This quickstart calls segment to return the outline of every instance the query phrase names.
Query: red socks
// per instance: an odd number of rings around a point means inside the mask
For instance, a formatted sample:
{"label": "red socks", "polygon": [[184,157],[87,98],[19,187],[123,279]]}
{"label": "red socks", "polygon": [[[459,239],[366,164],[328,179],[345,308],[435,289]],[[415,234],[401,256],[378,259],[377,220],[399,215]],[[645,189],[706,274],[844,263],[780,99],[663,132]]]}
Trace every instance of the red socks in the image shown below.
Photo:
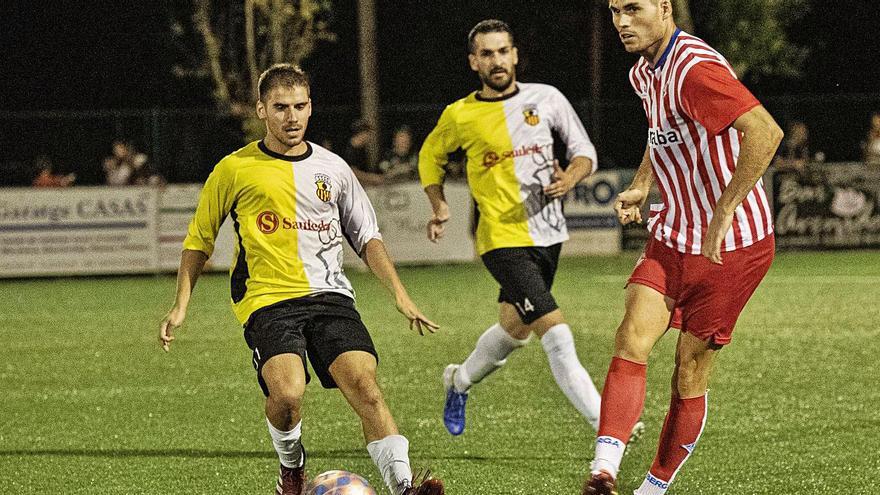
{"label": "red socks", "polygon": [[693,450],[704,428],[707,412],[707,394],[699,397],[684,399],[673,397],[661,432],[658,451],[650,470],[652,475],[666,482],[671,482],[677,471]]}
{"label": "red socks", "polygon": [[628,441],[632,430],[641,415],[644,405],[646,390],[646,371],[647,365],[631,361],[618,357],[614,357],[611,362],[602,393],[600,425],[598,433],[598,437],[609,436],[624,442]]}

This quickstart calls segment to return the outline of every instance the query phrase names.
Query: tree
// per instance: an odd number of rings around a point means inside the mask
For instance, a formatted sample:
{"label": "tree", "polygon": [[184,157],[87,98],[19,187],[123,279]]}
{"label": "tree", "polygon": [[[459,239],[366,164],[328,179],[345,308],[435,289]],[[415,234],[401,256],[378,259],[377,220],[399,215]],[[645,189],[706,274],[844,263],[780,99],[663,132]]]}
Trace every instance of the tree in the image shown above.
{"label": "tree", "polygon": [[752,77],[772,76],[795,77],[800,75],[800,70],[809,50],[790,42],[785,30],[806,13],[809,7],[807,0],[717,0],[711,1],[673,0],[673,7],[678,24],[687,31],[699,36],[705,36],[730,62],[740,78],[748,75]]}
{"label": "tree", "polygon": [[336,36],[329,28],[331,9],[331,0],[248,0],[216,3],[211,0],[192,0],[187,22],[176,21],[172,25],[172,31],[188,60],[183,64],[175,66],[175,74],[181,77],[205,78],[210,80],[218,109],[240,119],[246,140],[253,140],[262,136],[264,127],[254,114],[253,104],[257,91],[257,84],[260,73],[271,64],[283,62],[299,64],[311,54],[319,41],[335,41]]}

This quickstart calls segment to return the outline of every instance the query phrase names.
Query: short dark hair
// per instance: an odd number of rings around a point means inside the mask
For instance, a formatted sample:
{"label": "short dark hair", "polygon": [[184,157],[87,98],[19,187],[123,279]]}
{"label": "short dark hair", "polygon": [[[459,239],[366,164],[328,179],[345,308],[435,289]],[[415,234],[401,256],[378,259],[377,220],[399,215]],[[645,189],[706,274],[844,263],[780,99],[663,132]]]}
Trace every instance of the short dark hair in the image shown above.
{"label": "short dark hair", "polygon": [[308,75],[299,67],[289,63],[280,63],[273,65],[263,72],[260,76],[258,84],[258,94],[260,101],[265,102],[265,98],[272,89],[278,86],[289,87],[294,87],[298,86],[303,87],[310,92],[310,85]]}
{"label": "short dark hair", "polygon": [[509,25],[503,21],[495,19],[488,19],[479,22],[473,27],[468,36],[468,53],[474,53],[475,47],[475,39],[478,34],[483,34],[495,32],[507,32],[513,45],[514,39],[514,35]]}

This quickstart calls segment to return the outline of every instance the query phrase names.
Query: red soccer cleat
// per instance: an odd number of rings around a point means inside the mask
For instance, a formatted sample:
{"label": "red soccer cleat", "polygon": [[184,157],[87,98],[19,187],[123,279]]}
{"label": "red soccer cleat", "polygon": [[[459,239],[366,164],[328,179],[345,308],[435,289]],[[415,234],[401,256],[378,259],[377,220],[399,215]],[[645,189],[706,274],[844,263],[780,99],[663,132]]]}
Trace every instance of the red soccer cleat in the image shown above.
{"label": "red soccer cleat", "polygon": [[287,468],[281,464],[275,491],[275,495],[301,495],[304,493],[305,485],[304,465],[298,468]]}
{"label": "red soccer cleat", "polygon": [[[426,471],[423,476],[417,474],[413,480],[414,485],[403,492],[403,495],[444,495],[445,493],[443,482],[430,476],[430,471]],[[419,478],[423,479],[419,483]]]}
{"label": "red soccer cleat", "polygon": [[615,480],[608,472],[603,470],[591,476],[584,486],[582,494],[585,495],[619,495],[617,489]]}

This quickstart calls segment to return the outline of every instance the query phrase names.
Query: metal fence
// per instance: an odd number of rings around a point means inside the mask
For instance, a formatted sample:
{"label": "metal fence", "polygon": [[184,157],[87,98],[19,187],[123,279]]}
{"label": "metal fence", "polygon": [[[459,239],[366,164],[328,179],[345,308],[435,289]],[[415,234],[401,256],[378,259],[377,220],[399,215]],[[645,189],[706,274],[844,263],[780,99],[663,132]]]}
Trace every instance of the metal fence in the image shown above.
{"label": "metal fence", "polygon": [[[34,173],[32,165],[35,155],[48,154],[60,172],[77,172],[79,184],[99,184],[103,182],[102,158],[109,154],[111,142],[120,136],[132,140],[138,148],[148,154],[152,162],[170,182],[202,182],[218,159],[244,144],[239,123],[233,118],[210,109],[154,109],[138,110],[0,112],[0,185],[28,185]],[[829,161],[860,160],[860,144],[865,135],[870,114],[880,110],[880,94],[860,95],[771,97],[762,100],[782,125],[793,120],[805,121],[811,131],[811,147],[814,152],[822,151]],[[630,168],[637,165],[643,153],[646,133],[645,118],[639,102],[635,97],[624,101],[603,101],[596,105],[585,102],[574,103],[600,153],[600,168]],[[344,149],[350,123],[358,117],[358,105],[315,108],[308,134],[310,140],[320,143],[330,142],[338,153]],[[388,105],[382,108],[382,136],[386,145],[391,129],[406,123],[413,129],[417,144],[432,129],[444,106],[440,104]]]}

